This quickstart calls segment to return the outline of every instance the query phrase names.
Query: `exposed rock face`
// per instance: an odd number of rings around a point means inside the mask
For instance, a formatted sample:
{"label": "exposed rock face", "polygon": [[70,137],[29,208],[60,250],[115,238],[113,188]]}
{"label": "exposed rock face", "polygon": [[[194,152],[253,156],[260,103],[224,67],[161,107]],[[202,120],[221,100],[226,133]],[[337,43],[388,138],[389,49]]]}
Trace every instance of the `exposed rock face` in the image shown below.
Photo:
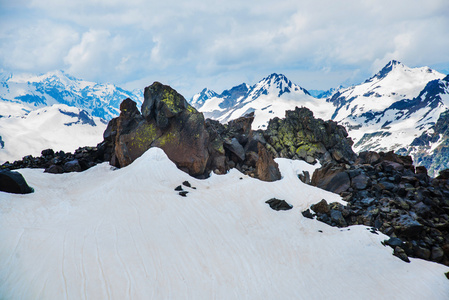
{"label": "exposed rock face", "polygon": [[[449,265],[449,170],[443,170],[437,178],[432,179],[427,174],[427,170],[423,167],[414,168],[410,157],[397,155],[392,152],[385,153],[361,152],[354,165],[329,163],[314,172],[311,184],[339,194],[349,203],[346,207],[338,203],[327,204],[324,200],[310,207],[316,214],[317,219],[333,226],[344,227],[350,225],[362,224],[377,229],[391,237],[386,243],[394,249],[394,254],[407,262],[407,256],[416,257]],[[306,210],[305,214],[310,217]]]}
{"label": "exposed rock face", "polygon": [[273,118],[269,123],[267,129],[264,133],[264,137],[270,146],[269,148],[276,157],[282,157],[294,159],[302,159],[311,163],[318,159],[326,161],[332,160],[337,162],[346,163],[354,161],[356,156],[351,147],[353,143],[343,126],[341,126],[332,121],[324,121],[320,119],[315,119],[312,112],[306,108],[300,108],[296,107],[295,110],[287,111],[285,119]]}
{"label": "exposed rock face", "polygon": [[8,170],[0,170],[0,191],[11,193],[20,194],[24,194],[33,193],[33,188],[29,187],[26,181],[23,177],[19,172],[15,172]]}

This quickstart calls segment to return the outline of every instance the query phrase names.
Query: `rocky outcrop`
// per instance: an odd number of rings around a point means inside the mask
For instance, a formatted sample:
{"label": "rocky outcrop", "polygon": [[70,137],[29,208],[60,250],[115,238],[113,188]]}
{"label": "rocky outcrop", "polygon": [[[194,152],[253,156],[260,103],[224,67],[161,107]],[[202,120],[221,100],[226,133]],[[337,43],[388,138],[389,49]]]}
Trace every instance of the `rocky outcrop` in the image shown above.
{"label": "rocky outcrop", "polygon": [[[395,255],[406,261],[408,260],[407,256],[416,257],[449,265],[449,170],[441,172],[437,178],[432,178],[427,175],[427,170],[422,166],[415,169],[409,156],[402,156],[392,153],[361,152],[353,165],[329,163],[314,172],[312,179],[312,184],[333,192],[339,193],[347,203],[346,207],[336,202],[328,204],[325,200],[311,207],[317,219],[333,226],[343,227],[360,224],[372,227],[374,232],[379,230],[392,238],[386,244],[392,247]],[[310,216],[306,210],[304,216]]]}
{"label": "rocky outcrop", "polygon": [[270,146],[268,147],[275,157],[283,157],[293,159],[303,159],[310,163],[314,162],[318,159],[324,161],[333,161],[341,163],[346,163],[353,162],[356,156],[351,147],[353,143],[346,132],[345,128],[332,121],[325,121],[314,118],[313,114],[309,109],[296,107],[295,110],[287,111],[284,119],[275,118],[269,121],[267,129],[263,134],[267,142]]}
{"label": "rocky outcrop", "polygon": [[151,147],[160,147],[178,167],[193,176],[201,176],[205,174],[209,155],[207,148],[209,136],[205,126],[204,117],[186,102],[185,98],[169,87],[157,82],[146,88],[144,94],[144,99],[141,115],[135,104],[131,99],[126,99],[120,104],[121,115],[109,123],[104,135],[105,142],[112,148],[110,162],[117,167],[127,166]]}
{"label": "rocky outcrop", "polygon": [[212,171],[222,174],[235,167],[244,173],[263,180],[270,181],[279,180],[281,176],[277,165],[266,148],[264,139],[261,135],[252,131],[250,126],[255,116],[249,115],[232,121],[224,125],[212,120],[204,120],[203,115],[187,103],[184,97],[168,86],[156,82],[144,90],[144,101],[140,113],[132,100],[127,99],[122,102],[120,116],[109,123],[104,135],[104,142],[106,146],[105,156],[113,166],[122,167],[128,165],[150,148],[155,147],[161,148],[174,163],[182,170],[197,178],[204,178]]}
{"label": "rocky outcrop", "polygon": [[29,187],[26,181],[20,173],[12,171],[6,169],[4,170],[0,170],[0,191],[5,192],[19,194],[24,194],[33,193],[33,188]]}

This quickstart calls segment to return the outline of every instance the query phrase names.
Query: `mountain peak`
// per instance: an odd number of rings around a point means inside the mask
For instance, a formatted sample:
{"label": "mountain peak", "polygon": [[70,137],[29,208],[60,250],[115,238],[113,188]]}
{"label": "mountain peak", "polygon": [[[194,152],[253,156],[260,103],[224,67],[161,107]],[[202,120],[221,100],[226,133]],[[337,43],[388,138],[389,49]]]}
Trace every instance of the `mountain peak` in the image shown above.
{"label": "mountain peak", "polygon": [[386,64],[378,73],[368,80],[368,81],[373,79],[375,78],[379,80],[385,78],[390,72],[398,67],[406,67],[405,65],[400,62],[395,60],[392,60]]}

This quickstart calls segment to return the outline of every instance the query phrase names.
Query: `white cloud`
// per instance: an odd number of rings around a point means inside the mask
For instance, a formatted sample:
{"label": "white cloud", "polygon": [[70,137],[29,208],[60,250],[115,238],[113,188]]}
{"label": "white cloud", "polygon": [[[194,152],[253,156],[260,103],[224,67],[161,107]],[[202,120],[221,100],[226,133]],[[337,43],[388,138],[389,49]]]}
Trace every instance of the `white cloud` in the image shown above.
{"label": "white cloud", "polygon": [[[126,2],[115,0],[83,0],[77,1],[35,0],[24,10],[17,6],[7,8],[19,15],[32,14],[23,23],[15,22],[13,17],[0,22],[0,60],[5,68],[25,69],[46,71],[50,68],[61,68],[87,79],[120,83],[139,82],[144,78],[164,79],[179,84],[188,96],[209,84],[219,86],[236,78],[257,80],[271,72],[282,72],[296,76],[292,80],[309,88],[326,88],[350,81],[359,82],[370,76],[391,59],[398,59],[411,66],[428,65],[449,66],[449,2],[445,0],[429,0],[424,3],[419,0],[357,0],[335,1],[331,0],[229,1],[172,0],[158,1],[131,0]],[[27,38],[35,23],[46,25],[35,28],[33,38]]]}

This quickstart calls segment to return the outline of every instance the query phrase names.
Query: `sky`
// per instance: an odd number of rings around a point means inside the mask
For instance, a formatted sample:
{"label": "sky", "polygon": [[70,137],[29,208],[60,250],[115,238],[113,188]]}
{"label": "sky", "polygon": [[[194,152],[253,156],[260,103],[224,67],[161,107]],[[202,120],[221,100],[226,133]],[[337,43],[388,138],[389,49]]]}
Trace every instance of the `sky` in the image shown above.
{"label": "sky", "polygon": [[207,87],[219,93],[243,82],[252,85],[272,73],[282,73],[295,83],[307,89],[324,90],[341,85],[346,86],[362,82],[373,75],[393,58],[411,67],[428,66],[445,74],[449,74],[449,1],[445,0],[306,0],[211,1],[191,0],[187,1],[171,0],[158,1],[132,0],[123,1],[113,0],[0,0],[0,71],[16,73],[43,73],[60,69],[78,78],[105,83],[113,83],[128,89],[143,88],[156,81],[171,85],[187,98]]}

